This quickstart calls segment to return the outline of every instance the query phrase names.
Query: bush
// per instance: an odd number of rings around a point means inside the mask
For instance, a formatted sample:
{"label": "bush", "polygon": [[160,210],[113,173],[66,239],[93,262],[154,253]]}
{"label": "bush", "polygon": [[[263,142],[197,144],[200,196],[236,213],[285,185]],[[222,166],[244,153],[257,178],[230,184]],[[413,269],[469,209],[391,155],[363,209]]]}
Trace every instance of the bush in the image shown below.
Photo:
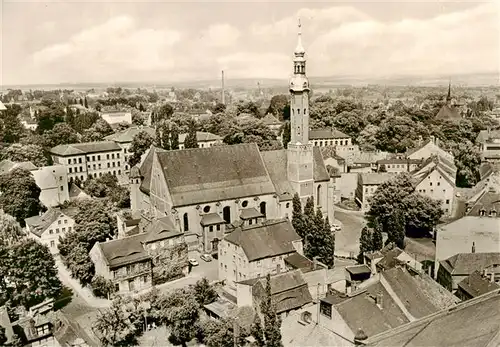
{"label": "bush", "polygon": [[182,266],[179,264],[174,264],[170,266],[161,265],[153,268],[153,285],[158,285],[170,281],[183,277],[184,275]]}
{"label": "bush", "polygon": [[92,278],[91,285],[92,290],[94,295],[97,297],[108,299],[110,295],[114,293],[115,292],[115,288],[113,282],[110,280],[106,279],[101,276],[97,275]]}

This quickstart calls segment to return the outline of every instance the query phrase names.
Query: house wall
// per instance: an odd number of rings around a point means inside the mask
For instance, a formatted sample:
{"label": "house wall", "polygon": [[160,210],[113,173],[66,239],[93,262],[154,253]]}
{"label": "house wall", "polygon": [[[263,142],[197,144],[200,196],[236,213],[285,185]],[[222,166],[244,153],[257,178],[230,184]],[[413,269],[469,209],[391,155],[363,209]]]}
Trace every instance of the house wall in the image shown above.
{"label": "house wall", "polygon": [[376,191],[379,185],[374,185],[362,184],[361,180],[359,180],[358,183],[358,187],[356,191],[356,201],[362,212],[367,212],[370,208],[370,199],[372,198]]}
{"label": "house wall", "polygon": [[339,173],[343,173],[347,171],[347,167],[345,163],[345,161],[339,162],[340,161],[336,159],[331,157],[327,157],[329,158],[324,159],[325,166],[329,166],[328,165],[337,169]]}
{"label": "house wall", "polygon": [[92,261],[94,265],[96,275],[99,275],[106,279],[111,280],[113,279],[113,275],[108,266],[107,265],[106,260],[102,252],[98,242],[97,242],[92,248],[89,253],[90,258]]}
{"label": "house wall", "polygon": [[428,142],[427,144],[418,150],[408,156],[409,159],[418,159],[422,160],[423,159],[427,159],[433,155],[438,155],[442,156],[451,162],[454,162],[454,159],[452,155],[448,153],[432,142]]}
{"label": "house wall", "polygon": [[238,283],[236,284],[237,302],[237,306],[240,307],[248,306],[253,307],[252,287],[249,285]]}
{"label": "house wall", "polygon": [[354,338],[355,334],[349,327],[344,320],[340,314],[333,305],[331,310],[332,314],[331,318],[327,316],[320,312],[316,311],[320,309],[319,305],[315,305],[316,307],[315,312],[319,318],[319,324],[324,327],[330,330],[335,332],[343,337],[352,341]]}
{"label": "house wall", "polygon": [[127,295],[141,290],[150,288],[152,285],[152,270],[151,261],[145,261],[127,265],[111,270],[112,279],[115,285],[116,294],[122,294]]}
{"label": "house wall", "polygon": [[119,112],[115,113],[111,112],[109,113],[103,112],[102,114],[101,112],[101,116],[107,123],[112,124],[114,124],[124,122],[131,124],[132,124],[132,116],[131,112]]}
{"label": "house wall", "polygon": [[[210,141],[197,141],[198,145],[198,148],[208,148],[222,142],[219,140],[212,140]],[[184,149],[184,143],[179,143],[179,149]]]}
{"label": "house wall", "polygon": [[236,282],[240,281],[278,273],[286,271],[285,258],[294,253],[293,252],[274,257],[271,257],[250,262],[241,247],[235,245],[224,240],[219,244],[218,261],[219,280],[225,280],[229,286],[234,287]]}
{"label": "house wall", "polygon": [[355,192],[357,188],[358,182],[358,174],[353,172],[349,173],[342,173],[340,178],[337,179],[337,186],[340,191],[341,198],[350,199],[355,199]]}
{"label": "house wall", "polygon": [[416,186],[416,191],[425,195],[433,199],[441,201],[442,208],[445,212],[445,214],[450,215],[453,211],[454,202],[455,194],[455,187],[448,182],[437,170],[434,170]]}
{"label": "house wall", "polygon": [[351,146],[352,142],[351,138],[320,138],[316,139],[310,139],[308,144],[319,147],[336,146]]}
{"label": "house wall", "polygon": [[77,178],[83,181],[90,177],[100,177],[106,173],[110,173],[116,176],[121,174],[124,169],[123,166],[123,155],[121,149],[111,151],[107,151],[85,155],[65,156],[60,156],[52,154],[53,163],[57,163],[65,166],[67,170],[67,176],[70,183]]}
{"label": "house wall", "polygon": [[309,291],[314,301],[315,301],[319,298],[325,297],[327,292],[328,286],[327,281],[328,283],[327,268],[321,268],[316,270],[307,272],[302,274],[303,277],[308,286]]}
{"label": "house wall", "polygon": [[39,242],[47,246],[52,254],[59,254],[58,246],[59,242],[59,237],[63,237],[68,232],[73,230],[75,222],[72,218],[67,216],[63,214],[55,221],[44,231],[40,237],[32,233],[31,229],[28,229],[30,237]]}
{"label": "house wall", "polygon": [[[54,207],[69,200],[69,191],[68,178],[65,166],[61,165],[50,166],[42,167],[37,170],[32,171],[36,184],[41,190],[39,200],[47,207]],[[50,186],[47,180],[47,176],[51,175],[54,179],[54,184]]]}

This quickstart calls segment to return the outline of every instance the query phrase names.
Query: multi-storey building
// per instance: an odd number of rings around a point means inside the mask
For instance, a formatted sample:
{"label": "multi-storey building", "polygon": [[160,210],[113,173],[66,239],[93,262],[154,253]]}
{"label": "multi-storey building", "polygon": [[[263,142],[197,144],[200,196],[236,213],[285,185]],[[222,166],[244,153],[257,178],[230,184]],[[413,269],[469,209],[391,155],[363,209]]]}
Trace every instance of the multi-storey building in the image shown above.
{"label": "multi-storey building", "polygon": [[309,133],[309,144],[316,146],[322,147],[331,146],[351,146],[352,142],[351,137],[335,129],[326,128],[328,129],[324,129],[310,130]]}
{"label": "multi-storey building", "polygon": [[123,130],[125,131],[115,133],[105,137],[105,140],[112,141],[116,142],[122,149],[124,172],[128,173],[131,170],[128,163],[130,158],[133,154],[130,150],[134,137],[140,133],[145,132],[149,135],[154,138],[155,136],[155,129],[151,127],[143,126],[136,126]]}
{"label": "multi-storey building", "polygon": [[389,173],[358,173],[358,181],[357,188],[355,192],[355,199],[362,212],[367,212],[370,208],[370,199],[374,194],[379,186],[393,177],[393,175]]}
{"label": "multi-storey building", "polygon": [[395,158],[389,158],[387,159],[383,159],[376,162],[378,172],[398,173],[405,172],[412,172],[416,170],[423,161],[419,159]]}
{"label": "multi-storey building", "polygon": [[30,217],[25,220],[26,224],[26,229],[30,237],[39,242],[47,246],[52,254],[58,254],[58,246],[60,238],[65,236],[69,232],[73,230],[75,224],[74,217],[76,213],[76,209],[55,209],[49,208],[45,213],[40,216],[36,216]]}
{"label": "multi-storey building", "polygon": [[223,239],[219,246],[218,260],[219,266],[219,280],[226,281],[228,285],[235,286],[236,282],[282,272],[286,269],[285,259],[289,256],[296,253],[303,254],[303,249],[302,240],[296,232],[288,219],[281,220],[271,220],[265,221],[256,225],[243,225],[236,228]]}
{"label": "multi-storey building", "polygon": [[[197,140],[198,148],[207,148],[222,143],[222,139],[220,136],[207,132],[196,132],[196,136]],[[184,144],[187,134],[188,133],[184,133],[179,135],[179,149],[184,149]]]}
{"label": "multi-storey building", "polygon": [[123,149],[116,143],[112,141],[95,142],[60,145],[52,148],[50,152],[54,163],[66,166],[68,178],[70,183],[77,179],[83,181],[89,178],[94,178],[101,177],[103,174],[110,173],[116,176],[121,175],[124,170],[123,159]]}
{"label": "multi-storey building", "polygon": [[481,152],[483,162],[491,162],[493,163],[500,162],[500,130],[494,130],[490,129],[480,131],[477,137],[476,141],[478,145]]}

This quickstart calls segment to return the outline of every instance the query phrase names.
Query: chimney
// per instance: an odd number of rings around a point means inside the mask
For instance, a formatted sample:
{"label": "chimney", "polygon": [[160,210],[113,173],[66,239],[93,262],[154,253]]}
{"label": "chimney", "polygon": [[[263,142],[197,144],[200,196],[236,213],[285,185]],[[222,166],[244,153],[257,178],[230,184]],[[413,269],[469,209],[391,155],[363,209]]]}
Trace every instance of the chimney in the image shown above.
{"label": "chimney", "polygon": [[472,247],[472,252],[470,253],[475,253],[475,249],[476,251],[475,246],[475,242],[473,242]]}
{"label": "chimney", "polygon": [[378,307],[378,308],[382,310],[383,308],[383,296],[382,292],[379,291],[377,294],[376,299],[376,303]]}
{"label": "chimney", "polygon": [[357,346],[363,345],[363,341],[364,341],[369,338],[361,328],[359,328],[355,335],[354,340],[354,345]]}
{"label": "chimney", "polygon": [[225,95],[224,78],[224,72],[222,69],[222,88],[221,103],[224,104],[225,104]]}
{"label": "chimney", "polygon": [[494,277],[495,273],[493,270],[490,275],[492,277],[490,279],[491,283],[495,283],[495,278]]}

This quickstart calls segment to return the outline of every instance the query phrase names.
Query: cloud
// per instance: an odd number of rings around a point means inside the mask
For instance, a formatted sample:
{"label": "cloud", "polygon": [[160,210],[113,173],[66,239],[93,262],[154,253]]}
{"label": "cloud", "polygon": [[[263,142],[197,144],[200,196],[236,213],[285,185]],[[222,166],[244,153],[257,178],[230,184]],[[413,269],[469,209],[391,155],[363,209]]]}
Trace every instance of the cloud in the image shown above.
{"label": "cloud", "polygon": [[240,31],[235,27],[228,24],[216,24],[211,26],[203,32],[202,37],[203,41],[207,46],[216,47],[225,47],[232,46],[236,43],[240,36]]}
{"label": "cloud", "polygon": [[84,30],[72,36],[65,42],[48,46],[34,53],[33,60],[37,67],[64,65],[71,70],[83,70],[97,75],[101,73],[109,74],[110,69],[121,73],[131,70],[150,70],[167,68],[171,65],[173,53],[171,49],[181,38],[181,34],[177,31],[165,29],[157,30],[150,28],[137,28],[133,18],[124,16],[112,18],[102,24]]}

